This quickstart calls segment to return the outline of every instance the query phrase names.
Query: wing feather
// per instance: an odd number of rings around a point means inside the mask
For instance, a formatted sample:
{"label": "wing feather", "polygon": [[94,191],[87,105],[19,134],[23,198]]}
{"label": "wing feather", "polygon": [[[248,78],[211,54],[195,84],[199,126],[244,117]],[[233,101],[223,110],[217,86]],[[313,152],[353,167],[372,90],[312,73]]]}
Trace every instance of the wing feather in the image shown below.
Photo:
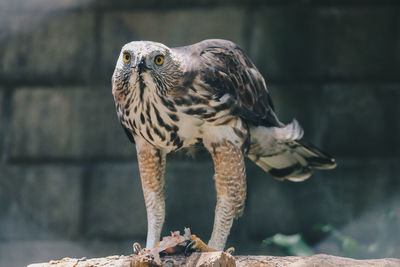
{"label": "wing feather", "polygon": [[202,86],[211,97],[222,102],[228,96],[233,98],[235,104],[229,103],[228,108],[232,108],[231,112],[236,112],[249,126],[251,138],[251,143],[248,157],[259,166],[279,180],[288,179],[294,181],[301,181],[309,177],[314,169],[327,169],[334,168],[336,164],[334,159],[306,141],[303,137],[303,131],[296,120],[286,126],[279,121],[274,111],[274,107],[263,77],[249,58],[238,45],[226,40],[206,40],[190,46],[175,48],[175,50],[184,52],[187,68],[185,77],[190,77],[192,83],[196,81],[195,77],[200,78]]}
{"label": "wing feather", "polygon": [[256,126],[260,125],[268,127],[280,127],[280,123],[275,113],[271,98],[266,86],[263,78],[255,66],[239,46],[229,41],[228,40],[206,40],[191,46],[175,48],[176,51],[184,51],[186,55],[190,55],[187,63],[190,74],[194,71],[199,75],[201,79],[207,86],[207,90],[212,94],[214,99],[218,99],[227,94],[231,95],[237,103],[235,111],[246,121]]}

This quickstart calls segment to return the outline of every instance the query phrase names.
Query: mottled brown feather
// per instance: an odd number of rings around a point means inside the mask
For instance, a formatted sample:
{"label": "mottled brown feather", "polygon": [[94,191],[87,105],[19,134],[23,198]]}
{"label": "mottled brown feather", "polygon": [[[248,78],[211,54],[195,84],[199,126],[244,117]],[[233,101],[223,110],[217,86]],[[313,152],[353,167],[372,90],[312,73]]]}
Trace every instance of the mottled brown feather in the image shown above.
{"label": "mottled brown feather", "polygon": [[255,66],[248,57],[238,45],[229,41],[216,39],[214,40],[206,40],[189,46],[183,47],[173,48],[174,51],[184,53],[187,60],[186,64],[187,68],[185,73],[189,73],[191,78],[195,72],[208,86],[204,87],[212,95],[214,99],[218,99],[226,94],[230,94],[236,101],[236,105],[232,107],[237,108],[236,113],[247,122],[256,126],[260,125],[269,127],[271,126],[280,127],[280,123],[275,113],[272,101],[269,93],[266,87],[264,79]]}

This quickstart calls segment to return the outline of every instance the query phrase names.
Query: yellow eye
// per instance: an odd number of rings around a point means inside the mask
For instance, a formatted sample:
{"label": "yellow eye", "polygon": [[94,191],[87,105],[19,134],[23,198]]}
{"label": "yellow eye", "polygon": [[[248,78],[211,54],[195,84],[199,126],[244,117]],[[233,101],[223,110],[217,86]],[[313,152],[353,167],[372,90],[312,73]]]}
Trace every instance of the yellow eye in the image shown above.
{"label": "yellow eye", "polygon": [[131,59],[131,55],[128,53],[124,53],[123,58],[124,62],[128,63],[128,61],[129,63]]}
{"label": "yellow eye", "polygon": [[157,55],[154,60],[154,61],[156,65],[161,66],[163,64],[164,60],[164,56],[160,55]]}

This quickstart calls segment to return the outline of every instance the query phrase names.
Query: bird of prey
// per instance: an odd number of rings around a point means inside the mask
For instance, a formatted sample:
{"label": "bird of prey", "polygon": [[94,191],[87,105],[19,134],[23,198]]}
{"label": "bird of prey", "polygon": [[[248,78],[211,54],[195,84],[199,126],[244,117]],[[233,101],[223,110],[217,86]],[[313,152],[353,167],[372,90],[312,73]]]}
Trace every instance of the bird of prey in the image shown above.
{"label": "bird of prey", "polygon": [[147,213],[148,227],[146,247],[153,248],[159,240],[165,216],[165,202],[163,192],[166,154],[185,148],[201,145],[205,147],[211,155],[214,163],[217,200],[212,234],[208,243],[209,247],[218,250],[224,249],[234,218],[240,217],[244,209],[246,194],[246,177],[244,161],[245,155],[273,177],[280,180],[301,181],[309,177],[314,169],[330,169],[336,166],[335,160],[308,142],[303,137],[303,131],[296,119],[286,125],[279,121],[263,77],[249,58],[237,44],[226,40],[215,39],[202,41],[193,45],[171,48],[160,43],[148,41],[134,41],[123,46],[112,77],[112,91],[119,119],[128,137],[136,146],[140,174]]}

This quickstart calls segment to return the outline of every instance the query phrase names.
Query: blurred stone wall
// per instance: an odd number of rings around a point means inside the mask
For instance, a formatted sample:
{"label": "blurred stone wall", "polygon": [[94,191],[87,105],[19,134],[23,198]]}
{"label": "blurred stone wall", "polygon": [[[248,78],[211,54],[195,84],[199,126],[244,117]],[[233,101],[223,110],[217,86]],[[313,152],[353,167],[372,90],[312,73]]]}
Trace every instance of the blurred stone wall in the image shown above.
{"label": "blurred stone wall", "polygon": [[[284,254],[276,247],[263,248],[260,241],[278,232],[286,234],[301,233],[317,252],[343,254],[333,237],[315,230],[316,225],[330,224],[358,241],[360,250],[356,257],[383,257],[400,255],[400,238],[392,235],[400,228],[400,138],[400,7],[397,1],[315,0],[283,1],[207,0],[129,1],[47,0],[25,1],[2,0],[0,4],[0,266],[21,266],[29,262],[42,261],[66,256],[75,257],[130,253],[131,243],[137,241],[144,243],[146,232],[146,216],[134,146],[126,138],[117,119],[111,94],[110,80],[121,46],[132,40],[150,40],[162,42],[169,46],[180,46],[211,38],[229,39],[239,44],[250,56],[264,76],[281,120],[288,123],[295,116],[304,127],[307,138],[337,158],[338,168],[328,172],[316,172],[312,178],[302,183],[277,182],[252,163],[247,161],[248,197],[244,215],[234,225],[227,245],[235,246],[240,253]],[[164,234],[187,227],[207,241],[212,229],[215,201],[212,161],[204,151],[193,160],[181,153],[169,156],[166,181],[167,213]],[[362,248],[371,246],[383,236],[391,242],[388,249],[363,252]],[[394,222],[386,227],[387,215]]]}

